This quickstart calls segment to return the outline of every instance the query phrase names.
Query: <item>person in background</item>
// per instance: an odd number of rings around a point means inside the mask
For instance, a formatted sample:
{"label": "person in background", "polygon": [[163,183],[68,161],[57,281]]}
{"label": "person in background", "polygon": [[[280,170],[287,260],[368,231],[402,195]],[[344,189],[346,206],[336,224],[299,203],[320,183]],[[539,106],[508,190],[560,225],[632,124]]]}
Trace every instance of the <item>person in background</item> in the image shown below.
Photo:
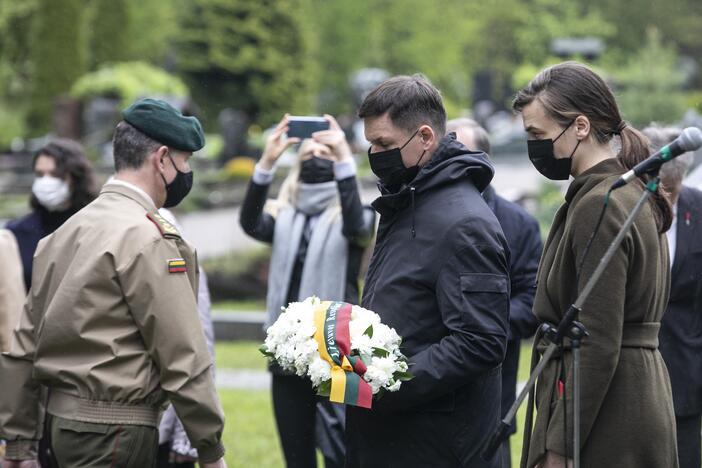
{"label": "person in background", "polygon": [[13,234],[8,230],[0,229],[0,265],[2,265],[2,274],[0,274],[0,352],[8,351],[12,332],[19,318],[25,298],[25,289],[22,271],[22,266],[17,243]]}
{"label": "person in background", "polygon": [[[542,243],[538,221],[518,204],[509,201],[498,195],[490,184],[483,192],[483,197],[501,225],[510,250],[510,310],[509,315],[510,323],[506,354],[502,366],[502,418],[506,414],[516,398],[517,379],[520,351],[520,340],[532,337],[538,326],[539,322],[532,309],[536,287],[536,275],[542,251]],[[462,118],[447,121],[447,132],[455,132],[457,140],[471,150],[481,151],[490,156],[491,151],[489,137],[486,130],[473,120],[468,118]],[[502,445],[502,460],[504,468],[511,468],[511,456],[509,439]],[[516,420],[512,423],[511,434],[516,433]]]}
{"label": "person in background", "polygon": [[[157,468],[194,468],[198,458],[197,450],[192,445],[182,424],[175,411],[174,405],[169,405],[162,417],[159,426],[159,450],[157,460]],[[215,358],[214,333],[211,315],[211,302],[206,273],[200,265],[199,270],[199,283],[197,301],[199,317],[201,322],[208,351],[214,363]],[[159,213],[180,232],[184,231],[171,211],[165,208],[159,208]],[[213,366],[213,377],[215,369]]]}
{"label": "person in background", "polygon": [[32,164],[34,179],[30,200],[31,212],[22,218],[8,222],[6,227],[15,235],[19,246],[24,272],[24,280],[27,291],[31,287],[32,269],[32,259],[40,239],[52,233],[74,214],[97,197],[97,186],[94,171],[86,156],[83,148],[78,142],[67,139],[54,139],[36,151]]}
{"label": "person in background", "polygon": [[[658,348],[658,334],[669,291],[668,249],[665,234],[672,220],[671,205],[664,190],[659,190],[644,206],[577,316],[590,335],[582,341],[580,357],[580,459],[582,468],[616,467],[621,468],[661,467],[674,468],[678,466],[673,407],[669,376]],[[587,66],[576,62],[565,62],[543,69],[516,96],[512,107],[523,116],[529,160],[542,175],[551,180],[566,180],[573,175],[563,203],[554,218],[538,271],[534,311],[541,321],[558,324],[586,285],[603,256],[645,190],[641,178],[610,194],[604,216],[600,218],[608,191],[619,177],[649,156],[648,139],[623,121],[614,95],[604,80]],[[531,403],[527,408],[521,467],[562,468],[573,456],[572,353],[567,345],[547,362],[535,388],[536,418]],[[533,358],[544,352],[548,343],[539,333],[534,343]],[[589,242],[597,224],[601,224],[593,241]]]}
{"label": "person in background", "polygon": [[[699,468],[702,464],[700,448],[701,444],[700,436],[702,416],[702,191],[681,185],[683,178],[692,163],[692,153],[686,153],[668,162],[661,167],[660,175],[662,182],[670,191],[674,217],[671,227],[667,232],[670,256],[671,286],[667,309],[661,321],[661,329],[659,335],[660,351],[666,363],[671,381],[676,423],[678,453],[680,468]],[[668,144],[680,135],[681,129],[649,127],[642,131],[651,141],[651,150],[655,151]]]}
{"label": "person in background", "polygon": [[[273,244],[268,283],[266,328],[274,323],[283,307],[290,303],[315,295],[324,300],[344,301],[354,304],[359,303],[359,278],[362,256],[374,233],[375,219],[372,211],[361,204],[356,177],[356,166],[344,134],[333,117],[326,115],[331,129],[314,133],[312,138],[301,142],[297,160],[283,183],[276,201],[264,208],[277,161],[286,148],[301,141],[296,138],[284,139],[289,119],[284,117],[268,137],[262,157],[256,167],[241,210],[240,223],[247,234],[260,241]],[[307,468],[316,466],[315,441],[317,405],[321,406],[327,437],[320,445],[327,468],[344,466],[344,406],[317,397],[309,380],[283,371],[276,366],[271,366],[273,403],[276,421],[286,463],[289,468]]]}

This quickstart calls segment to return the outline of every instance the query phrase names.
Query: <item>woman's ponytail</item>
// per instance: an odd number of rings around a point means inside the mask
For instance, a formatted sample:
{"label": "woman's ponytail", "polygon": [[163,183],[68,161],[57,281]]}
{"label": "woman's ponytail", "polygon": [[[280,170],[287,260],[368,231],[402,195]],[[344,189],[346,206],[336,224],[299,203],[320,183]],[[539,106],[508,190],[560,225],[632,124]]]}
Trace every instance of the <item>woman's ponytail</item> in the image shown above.
{"label": "woman's ponytail", "polygon": [[[650,150],[649,142],[646,136],[634,128],[622,121],[614,133],[619,134],[621,141],[621,148],[617,156],[620,162],[625,169],[629,170],[649,156]],[[659,232],[663,233],[669,229],[673,220],[673,216],[672,207],[665,187],[661,186],[653,195],[652,199],[655,219]],[[647,183],[646,175],[639,178],[644,184]]]}

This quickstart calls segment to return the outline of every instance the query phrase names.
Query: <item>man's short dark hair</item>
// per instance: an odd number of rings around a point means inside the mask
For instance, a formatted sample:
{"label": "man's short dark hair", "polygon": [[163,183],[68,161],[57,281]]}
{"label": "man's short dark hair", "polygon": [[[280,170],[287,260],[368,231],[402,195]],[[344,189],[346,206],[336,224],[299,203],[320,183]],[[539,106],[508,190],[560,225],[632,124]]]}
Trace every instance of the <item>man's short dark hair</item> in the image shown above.
{"label": "man's short dark hair", "polygon": [[465,118],[461,118],[453,119],[447,122],[447,132],[455,132],[461,128],[467,128],[471,130],[474,142],[476,147],[468,149],[473,150],[478,150],[490,155],[491,150],[489,136],[487,132],[479,123],[472,119],[463,117]]}
{"label": "man's short dark hair", "polygon": [[113,138],[113,148],[115,171],[118,172],[124,169],[139,169],[143,164],[148,155],[163,145],[144,134],[125,121],[121,121],[116,127]]}
{"label": "man's short dark hair", "polygon": [[388,113],[390,119],[394,125],[408,132],[414,132],[422,125],[429,124],[439,136],[444,136],[446,123],[446,114],[440,93],[422,74],[415,74],[411,76],[396,76],[380,84],[365,98],[358,111],[358,116],[362,119],[382,116],[383,114]]}

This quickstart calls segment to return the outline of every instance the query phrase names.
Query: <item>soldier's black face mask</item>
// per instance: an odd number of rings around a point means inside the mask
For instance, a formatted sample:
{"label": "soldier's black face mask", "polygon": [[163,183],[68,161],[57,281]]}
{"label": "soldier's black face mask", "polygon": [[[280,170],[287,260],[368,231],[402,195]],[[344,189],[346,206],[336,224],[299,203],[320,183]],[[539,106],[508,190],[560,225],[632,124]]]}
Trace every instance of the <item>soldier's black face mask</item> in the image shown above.
{"label": "soldier's black face mask", "polygon": [[380,180],[381,184],[388,187],[393,187],[410,183],[417,175],[419,171],[419,165],[426,151],[423,151],[415,165],[409,168],[406,167],[402,159],[401,150],[417,135],[418,129],[412,135],[401,147],[394,148],[389,150],[371,153],[371,148],[368,149],[368,156],[371,169]]}
{"label": "soldier's black face mask", "polygon": [[176,172],[176,176],[170,184],[166,182],[165,177],[161,174],[163,180],[166,187],[166,200],[164,204],[165,208],[173,207],[179,204],[188,194],[192,188],[193,180],[193,172],[183,172],[178,169],[169,152],[168,156]]}
{"label": "soldier's black face mask", "polygon": [[552,180],[567,180],[571,172],[572,158],[581,141],[580,139],[568,158],[556,159],[554,153],[554,142],[559,139],[572,124],[574,121],[573,120],[555,139],[529,140],[527,142],[528,155],[530,160],[536,169],[544,176]]}
{"label": "soldier's black face mask", "polygon": [[302,161],[300,171],[300,181],[304,183],[312,184],[329,182],[334,180],[334,161],[314,156],[312,158]]}

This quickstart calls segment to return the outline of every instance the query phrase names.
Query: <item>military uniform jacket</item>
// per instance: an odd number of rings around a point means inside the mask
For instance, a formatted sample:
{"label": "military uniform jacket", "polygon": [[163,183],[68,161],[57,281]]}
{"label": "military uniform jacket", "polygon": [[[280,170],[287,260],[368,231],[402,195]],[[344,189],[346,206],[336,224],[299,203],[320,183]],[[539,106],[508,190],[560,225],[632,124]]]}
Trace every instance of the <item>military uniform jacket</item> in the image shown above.
{"label": "military uniform jacket", "polygon": [[196,305],[198,270],[195,252],[169,223],[159,216],[150,198],[130,184],[115,181],[106,183],[97,199],[74,216],[53,234],[41,241],[35,255],[32,287],[9,352],[0,358],[0,380],[4,384],[0,397],[0,435],[8,440],[8,456],[26,457],[41,436],[42,420],[40,397],[42,385],[49,388],[47,411],[54,415],[80,421],[111,424],[133,424],[157,427],[158,414],[168,399],[172,402],[202,462],[214,461],[224,454],[220,440],[223,428],[223,413],[216,393],[212,376],[212,362],[205,343]]}

